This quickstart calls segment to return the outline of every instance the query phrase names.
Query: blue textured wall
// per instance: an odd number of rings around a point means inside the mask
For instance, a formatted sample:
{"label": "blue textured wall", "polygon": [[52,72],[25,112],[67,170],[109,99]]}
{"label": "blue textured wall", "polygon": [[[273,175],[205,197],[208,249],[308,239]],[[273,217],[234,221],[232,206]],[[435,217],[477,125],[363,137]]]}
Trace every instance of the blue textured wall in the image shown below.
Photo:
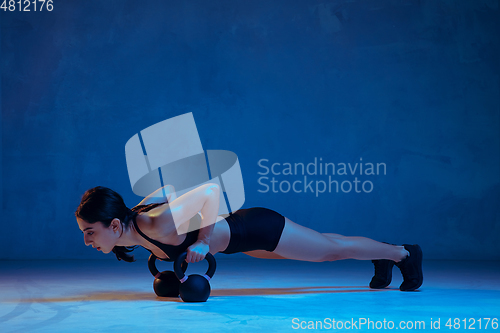
{"label": "blue textured wall", "polygon": [[[244,208],[255,206],[271,207],[294,221],[323,232],[365,236],[392,243],[420,243],[427,259],[500,259],[500,184],[500,97],[499,2],[492,0],[442,1],[233,1],[107,1],[56,1],[54,12],[1,13],[2,115],[2,231],[0,235],[0,259],[37,258],[111,258],[85,246],[73,214],[85,189],[98,185],[109,186],[122,194],[130,207],[142,200],[131,192],[125,160],[124,145],[131,136],[146,127],[179,114],[193,112],[204,148],[231,150],[238,155],[247,191]],[[258,161],[309,163],[321,157],[324,163],[386,163],[386,175],[359,175],[359,180],[373,182],[373,192],[367,193],[260,193]],[[301,180],[303,176],[276,176],[279,181]],[[333,176],[337,181],[353,181],[354,176]],[[308,176],[312,180],[326,180],[325,176]]]}

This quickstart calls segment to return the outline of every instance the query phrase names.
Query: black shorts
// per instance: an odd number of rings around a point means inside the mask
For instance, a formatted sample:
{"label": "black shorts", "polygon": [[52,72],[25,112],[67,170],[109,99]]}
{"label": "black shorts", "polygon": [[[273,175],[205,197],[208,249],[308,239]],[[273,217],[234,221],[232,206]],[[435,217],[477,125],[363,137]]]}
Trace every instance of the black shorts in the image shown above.
{"label": "black shorts", "polygon": [[221,253],[229,254],[257,250],[274,251],[278,244],[285,225],[285,220],[284,216],[270,209],[259,207],[244,209],[240,209],[232,213],[225,218],[228,223],[230,230],[230,240],[227,248]]}

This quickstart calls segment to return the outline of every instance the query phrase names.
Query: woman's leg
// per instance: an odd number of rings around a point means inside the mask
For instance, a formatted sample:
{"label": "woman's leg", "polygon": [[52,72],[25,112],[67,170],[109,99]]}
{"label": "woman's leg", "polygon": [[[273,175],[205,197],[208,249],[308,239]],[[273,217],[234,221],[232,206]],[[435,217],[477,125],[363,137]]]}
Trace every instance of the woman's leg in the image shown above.
{"label": "woman's leg", "polygon": [[346,259],[369,260],[378,259],[386,259],[393,260],[397,262],[406,257],[408,253],[403,246],[397,246],[379,242],[365,237],[352,237],[335,234],[323,234],[295,223],[285,217],[285,226],[279,242],[273,253],[283,258],[289,259],[318,262],[339,260]]}
{"label": "woman's leg", "polygon": [[[288,259],[279,255],[274,252],[271,252],[263,250],[253,250],[255,251],[242,252],[248,255],[256,258],[267,259]],[[345,236],[339,234],[329,233],[325,233],[321,234],[329,238],[334,239],[344,238]]]}
{"label": "woman's leg", "polygon": [[242,252],[248,255],[256,258],[265,259],[288,259],[275,253],[263,250],[254,250],[252,251]]}

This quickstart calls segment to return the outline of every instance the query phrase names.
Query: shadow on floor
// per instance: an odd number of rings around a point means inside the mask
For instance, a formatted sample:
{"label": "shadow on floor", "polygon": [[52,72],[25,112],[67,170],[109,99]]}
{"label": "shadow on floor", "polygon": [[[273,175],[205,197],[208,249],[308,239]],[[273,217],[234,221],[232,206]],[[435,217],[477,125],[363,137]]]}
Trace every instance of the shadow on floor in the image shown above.
{"label": "shadow on floor", "polygon": [[[278,295],[318,294],[339,293],[360,293],[371,292],[400,291],[396,288],[374,289],[363,286],[312,286],[308,287],[269,288],[249,288],[227,289],[220,289],[212,290],[210,297],[227,296],[255,296]],[[143,292],[114,291],[110,292],[96,292],[85,295],[51,298],[30,298],[11,300],[17,302],[37,303],[60,302],[97,301],[109,301],[114,300],[127,301],[150,300],[154,300],[174,302],[182,302],[179,298],[173,297],[158,297],[152,292]]]}

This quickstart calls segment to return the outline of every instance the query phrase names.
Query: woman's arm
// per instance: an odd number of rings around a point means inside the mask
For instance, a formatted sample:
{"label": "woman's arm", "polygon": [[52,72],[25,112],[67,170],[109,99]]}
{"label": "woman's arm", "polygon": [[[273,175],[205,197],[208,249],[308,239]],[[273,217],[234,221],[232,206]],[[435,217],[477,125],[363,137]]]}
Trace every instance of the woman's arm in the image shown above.
{"label": "woman's arm", "polygon": [[214,228],[215,224],[210,225],[200,229],[198,239],[195,243],[188,247],[187,252],[186,262],[190,263],[193,262],[197,262],[203,260],[210,249],[209,246],[210,241],[210,237]]}
{"label": "woman's arm", "polygon": [[217,220],[219,207],[220,195],[220,186],[214,183],[209,183],[198,187],[184,194],[172,201],[163,209],[159,210],[152,216],[154,228],[160,233],[167,234],[172,231],[172,222],[174,223],[177,230],[185,223],[189,223],[190,219],[199,212],[201,213],[201,227],[199,232],[198,241],[188,248],[188,255],[186,259],[187,262],[194,262],[203,260],[206,254],[209,250],[209,244],[214,225]]}
{"label": "woman's arm", "polygon": [[202,219],[201,224],[203,227],[199,231],[198,240],[190,246],[188,248],[186,260],[188,263],[193,262],[197,262],[203,260],[209,251],[210,238],[217,221],[220,197],[220,189],[217,185],[217,190],[207,199],[201,211],[201,215]]}

